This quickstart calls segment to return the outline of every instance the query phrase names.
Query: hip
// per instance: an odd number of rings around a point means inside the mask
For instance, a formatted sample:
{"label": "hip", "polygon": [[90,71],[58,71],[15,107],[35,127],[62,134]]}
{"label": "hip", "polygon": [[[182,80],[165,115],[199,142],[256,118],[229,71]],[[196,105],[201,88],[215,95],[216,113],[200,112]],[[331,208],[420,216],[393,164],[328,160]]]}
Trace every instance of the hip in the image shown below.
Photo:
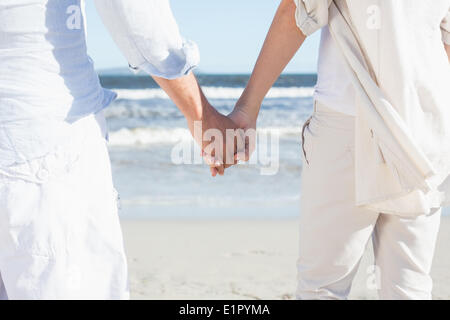
{"label": "hip", "polygon": [[[306,165],[310,165],[314,157],[314,162],[321,162],[345,155],[348,159],[354,153],[355,139],[354,141],[355,127],[355,117],[334,110],[316,100],[314,103],[314,109],[313,113],[303,126],[302,131],[302,143],[304,158]],[[322,156],[317,156],[318,153]]]}
{"label": "hip", "polygon": [[[50,141],[53,143],[29,140],[28,146],[21,151],[29,153],[22,154],[22,158],[10,158],[7,165],[3,165],[0,160],[0,183],[6,183],[10,181],[19,179],[36,183],[43,183],[51,179],[57,178],[71,171],[77,164],[79,158],[85,149],[95,143],[103,143],[106,150],[106,141],[108,135],[106,121],[103,110],[102,111],[89,115],[70,124],[66,122],[53,127],[48,131],[60,139]],[[0,131],[0,144],[9,137],[2,136]],[[41,155],[36,157],[30,157],[33,155]],[[15,160],[12,164],[8,163]]]}

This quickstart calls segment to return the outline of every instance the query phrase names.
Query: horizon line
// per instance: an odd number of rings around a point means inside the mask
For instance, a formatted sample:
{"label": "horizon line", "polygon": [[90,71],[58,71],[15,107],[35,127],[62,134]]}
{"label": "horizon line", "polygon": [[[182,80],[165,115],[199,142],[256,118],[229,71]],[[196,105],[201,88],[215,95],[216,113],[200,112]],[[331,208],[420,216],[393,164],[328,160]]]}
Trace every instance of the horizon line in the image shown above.
{"label": "horizon line", "polygon": [[[139,77],[140,76],[149,76],[148,74],[142,73],[135,74],[126,67],[120,67],[116,68],[112,68],[96,69],[95,71],[101,76],[125,75],[135,76]],[[194,71],[196,75],[244,75],[246,76],[251,75],[251,72],[221,72],[215,71],[207,72],[209,71],[197,70],[199,71]],[[287,71],[280,74],[282,75],[317,75],[317,72],[299,72]]]}

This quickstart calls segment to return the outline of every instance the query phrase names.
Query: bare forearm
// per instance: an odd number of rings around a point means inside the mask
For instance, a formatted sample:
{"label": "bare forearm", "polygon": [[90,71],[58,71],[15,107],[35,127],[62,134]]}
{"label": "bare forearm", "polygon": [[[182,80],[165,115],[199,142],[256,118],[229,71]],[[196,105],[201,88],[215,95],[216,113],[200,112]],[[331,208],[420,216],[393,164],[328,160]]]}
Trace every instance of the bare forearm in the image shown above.
{"label": "bare forearm", "polygon": [[210,105],[203,93],[193,73],[190,73],[183,77],[173,80],[157,77],[153,77],[158,84],[169,96],[187,119],[193,121],[198,120],[202,120],[206,109],[210,109]]}
{"label": "bare forearm", "polygon": [[283,0],[279,7],[275,16],[248,84],[240,100],[239,104],[246,105],[252,108],[251,113],[255,116],[258,114],[261,103],[267,93],[288,63],[295,54],[305,39],[305,36],[296,25],[295,16],[296,6],[292,0]]}

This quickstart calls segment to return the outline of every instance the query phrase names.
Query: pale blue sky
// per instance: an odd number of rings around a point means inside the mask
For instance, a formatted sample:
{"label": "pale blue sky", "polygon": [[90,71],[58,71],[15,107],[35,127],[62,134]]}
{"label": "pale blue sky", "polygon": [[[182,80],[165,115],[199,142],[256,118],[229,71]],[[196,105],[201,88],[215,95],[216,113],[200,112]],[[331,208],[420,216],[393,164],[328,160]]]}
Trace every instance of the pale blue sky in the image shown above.
{"label": "pale blue sky", "polygon": [[[199,45],[201,54],[200,70],[209,73],[247,73],[251,71],[280,0],[171,0],[172,8],[183,36],[193,40]],[[90,55],[94,60],[97,69],[126,67],[127,63],[115,46],[96,13],[93,1],[87,0],[88,38],[88,47]],[[318,31],[307,40],[287,68],[286,72],[301,73],[316,72],[317,54],[320,35]]]}

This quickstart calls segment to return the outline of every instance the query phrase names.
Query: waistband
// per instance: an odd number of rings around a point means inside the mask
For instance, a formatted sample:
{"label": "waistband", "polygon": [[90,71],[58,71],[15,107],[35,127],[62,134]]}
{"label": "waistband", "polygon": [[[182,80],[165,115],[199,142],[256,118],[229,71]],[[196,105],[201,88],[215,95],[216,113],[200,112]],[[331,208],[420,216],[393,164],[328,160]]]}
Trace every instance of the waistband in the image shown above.
{"label": "waistband", "polygon": [[322,103],[315,99],[314,104],[314,111],[310,119],[313,120],[319,124],[327,127],[342,130],[354,130],[355,124],[355,117],[335,110],[328,107]]}

